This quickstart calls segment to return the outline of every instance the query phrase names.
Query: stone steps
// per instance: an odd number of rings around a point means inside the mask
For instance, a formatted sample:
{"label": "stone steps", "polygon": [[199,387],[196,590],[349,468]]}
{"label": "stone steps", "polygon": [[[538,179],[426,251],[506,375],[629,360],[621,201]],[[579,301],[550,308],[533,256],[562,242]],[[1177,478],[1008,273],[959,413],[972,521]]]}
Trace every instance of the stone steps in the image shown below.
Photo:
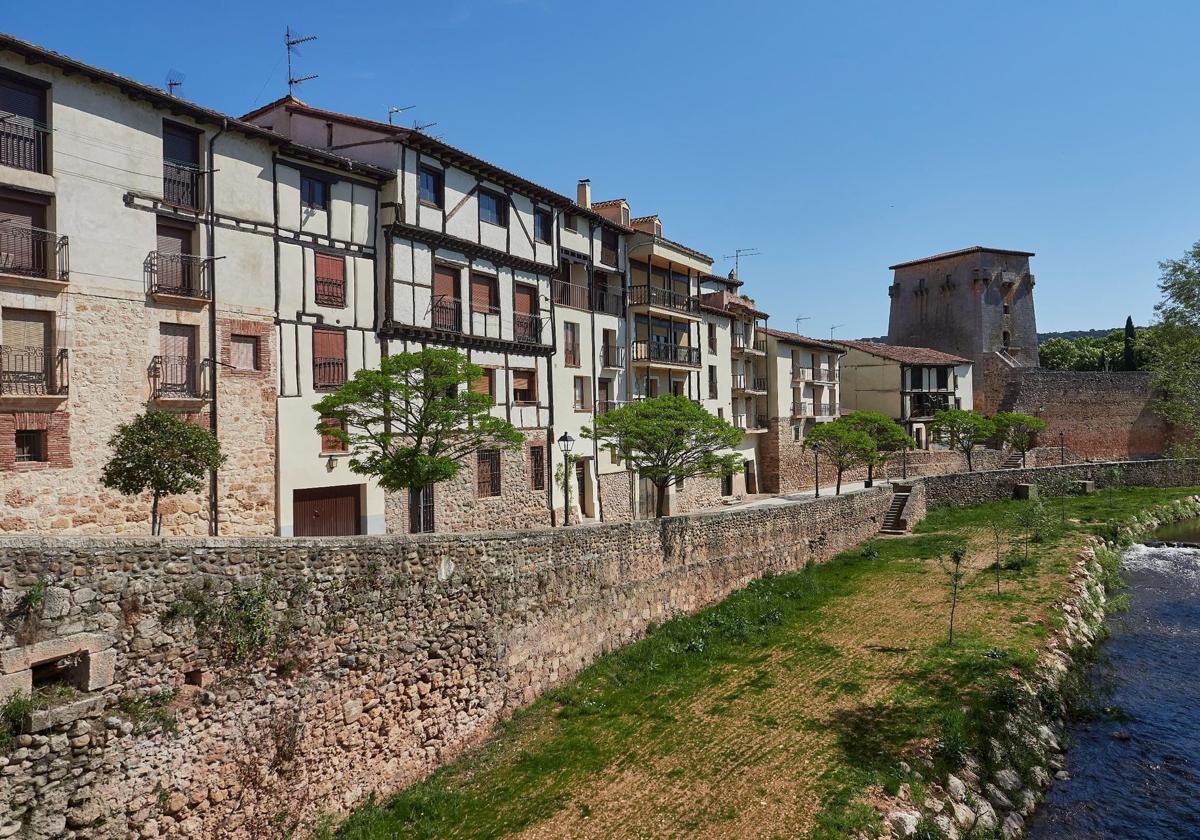
{"label": "stone steps", "polygon": [[887,535],[897,535],[907,533],[901,521],[901,515],[908,499],[909,493],[897,491],[894,495],[889,508],[884,516],[880,533]]}

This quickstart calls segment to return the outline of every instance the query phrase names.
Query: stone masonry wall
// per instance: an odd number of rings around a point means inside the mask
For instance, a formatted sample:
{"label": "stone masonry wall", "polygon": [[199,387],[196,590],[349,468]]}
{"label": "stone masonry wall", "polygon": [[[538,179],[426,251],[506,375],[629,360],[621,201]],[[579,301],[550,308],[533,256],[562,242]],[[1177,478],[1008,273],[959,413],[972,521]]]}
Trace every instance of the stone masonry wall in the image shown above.
{"label": "stone masonry wall", "polygon": [[34,838],[140,837],[271,838],[414,781],[486,736],[495,720],[580,671],[598,656],[641,637],[647,625],[719,600],[767,572],[787,572],[829,558],[875,534],[892,496],[885,487],[854,495],[656,520],[552,530],[313,540],[0,537],[0,600],[8,620],[0,644],[0,689],[35,684],[38,663],[47,658],[72,666],[61,673],[77,692],[29,718],[27,730],[0,761],[0,835]]}
{"label": "stone masonry wall", "polygon": [[624,522],[629,521],[633,518],[632,511],[631,481],[629,472],[603,473],[598,476],[599,491],[601,499],[604,521],[609,522]]}

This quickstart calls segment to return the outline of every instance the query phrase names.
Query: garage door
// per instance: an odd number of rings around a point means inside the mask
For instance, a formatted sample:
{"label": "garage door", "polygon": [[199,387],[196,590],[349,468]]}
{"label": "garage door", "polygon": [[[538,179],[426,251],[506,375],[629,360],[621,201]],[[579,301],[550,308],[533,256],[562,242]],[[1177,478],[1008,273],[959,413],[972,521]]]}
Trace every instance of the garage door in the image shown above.
{"label": "garage door", "polygon": [[334,487],[293,490],[293,535],[298,536],[337,536],[361,534],[360,500],[361,484]]}

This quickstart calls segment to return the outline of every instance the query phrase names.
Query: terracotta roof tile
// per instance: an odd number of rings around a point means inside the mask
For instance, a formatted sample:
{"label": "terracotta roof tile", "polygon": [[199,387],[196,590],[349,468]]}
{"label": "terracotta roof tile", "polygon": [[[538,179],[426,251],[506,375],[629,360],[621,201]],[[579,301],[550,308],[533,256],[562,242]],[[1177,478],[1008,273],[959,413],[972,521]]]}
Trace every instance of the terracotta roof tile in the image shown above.
{"label": "terracotta roof tile", "polygon": [[834,343],[859,350],[879,357],[894,360],[903,364],[926,365],[970,364],[972,360],[929,348],[893,345],[864,341],[841,340]]}
{"label": "terracotta roof tile", "polygon": [[776,338],[782,342],[806,346],[813,346],[838,352],[843,352],[844,348],[837,344],[805,336],[797,333],[773,329],[774,328],[766,328],[762,331]]}

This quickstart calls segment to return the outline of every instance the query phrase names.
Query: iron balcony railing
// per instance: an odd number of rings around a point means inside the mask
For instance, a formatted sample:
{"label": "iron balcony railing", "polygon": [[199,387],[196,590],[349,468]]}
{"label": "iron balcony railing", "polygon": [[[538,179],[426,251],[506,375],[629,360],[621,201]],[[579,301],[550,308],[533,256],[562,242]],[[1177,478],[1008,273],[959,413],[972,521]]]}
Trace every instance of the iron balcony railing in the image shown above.
{"label": "iron balcony railing", "polygon": [[813,377],[813,372],[812,368],[804,367],[792,367],[792,382],[803,382],[812,381]]}
{"label": "iron balcony railing", "polygon": [[811,401],[794,401],[792,408],[792,413],[793,417],[810,417],[814,416],[813,409],[813,405]]}
{"label": "iron balcony railing", "polygon": [[157,400],[182,399],[204,399],[208,393],[208,374],[210,366],[208,361],[189,356],[179,356],[159,355],[152,358],[149,373],[151,388],[151,398]]}
{"label": "iron balcony railing", "polygon": [[57,235],[54,231],[16,224],[0,216],[0,273],[63,282],[69,279],[69,258],[68,237]]}
{"label": "iron balcony railing", "polygon": [[732,336],[732,346],[735,351],[745,351],[749,350],[758,353],[766,353],[766,338],[749,339],[744,333],[734,332]]}
{"label": "iron balcony railing", "polygon": [[543,319],[536,315],[518,313],[513,315],[513,337],[516,342],[535,344],[542,344],[544,329]]}
{"label": "iron balcony railing", "polygon": [[632,343],[632,361],[637,362],[657,362],[694,367],[700,367],[700,356],[698,348],[661,342],[655,342],[640,340]]}
{"label": "iron balcony railing", "polygon": [[768,389],[768,378],[757,376],[749,377],[744,373],[735,373],[733,376],[733,386],[734,390],[748,390],[766,392]]}
{"label": "iron balcony railing", "polygon": [[315,281],[315,301],[317,305],[339,308],[346,307],[346,286],[344,278],[332,278],[316,276]]}
{"label": "iron balcony railing", "polygon": [[696,313],[699,309],[699,300],[696,296],[649,285],[641,285],[630,287],[629,306],[650,305],[688,313]]}
{"label": "iron balcony railing", "polygon": [[199,256],[158,251],[153,251],[151,255],[151,293],[162,294],[206,300],[210,299],[211,294],[209,278],[209,260]]}
{"label": "iron balcony railing", "polygon": [[625,361],[625,347],[614,344],[605,344],[601,346],[601,365],[605,368],[619,368],[624,367]]}
{"label": "iron balcony railing", "polygon": [[753,390],[764,392],[768,391],[768,378],[757,376],[753,378]]}
{"label": "iron balcony railing", "polygon": [[11,114],[0,114],[0,164],[24,170],[42,173],[49,173],[49,148],[51,132],[48,127],[27,118]]}
{"label": "iron balcony railing", "polygon": [[834,402],[821,402],[819,403],[815,403],[815,416],[836,416],[838,413],[838,404]]}
{"label": "iron balcony railing", "polygon": [[616,248],[602,246],[600,253],[600,261],[604,264],[609,266],[616,267],[618,263],[618,252]]}
{"label": "iron balcony railing", "polygon": [[910,395],[908,399],[908,418],[923,417],[932,417],[937,411],[946,410],[957,407],[957,401],[951,394],[925,393]]}
{"label": "iron balcony railing", "polygon": [[837,382],[839,373],[838,369],[834,368],[813,368],[813,380],[819,382]]}
{"label": "iron balcony railing", "polygon": [[624,311],[624,298],[622,289],[603,286],[598,286],[593,290],[592,301],[593,311],[614,315],[622,315]]}
{"label": "iron balcony railing", "polygon": [[588,309],[588,290],[586,285],[572,283],[559,279],[554,279],[552,285],[553,298],[556,305],[580,309]]}
{"label": "iron balcony railing", "polygon": [[614,400],[599,400],[596,404],[596,414],[603,414],[628,404],[628,401]]}
{"label": "iron balcony railing", "polygon": [[433,301],[431,309],[431,324],[434,329],[456,332],[462,332],[462,310],[461,301],[455,298],[439,297]]}
{"label": "iron balcony railing", "polygon": [[163,200],[169,204],[192,209],[200,209],[200,190],[202,171],[195,165],[187,162],[168,160],[163,161]]}
{"label": "iron balcony railing", "polygon": [[346,382],[346,359],[341,357],[313,357],[313,379],[314,389],[323,390],[330,390],[338,388]]}
{"label": "iron balcony railing", "polygon": [[769,419],[767,414],[755,414],[753,417],[754,426],[753,424],[752,428],[758,430],[769,428]]}
{"label": "iron balcony railing", "polygon": [[31,347],[4,345],[0,348],[0,396],[65,396],[69,389],[69,358],[67,349],[49,350],[42,347]]}

